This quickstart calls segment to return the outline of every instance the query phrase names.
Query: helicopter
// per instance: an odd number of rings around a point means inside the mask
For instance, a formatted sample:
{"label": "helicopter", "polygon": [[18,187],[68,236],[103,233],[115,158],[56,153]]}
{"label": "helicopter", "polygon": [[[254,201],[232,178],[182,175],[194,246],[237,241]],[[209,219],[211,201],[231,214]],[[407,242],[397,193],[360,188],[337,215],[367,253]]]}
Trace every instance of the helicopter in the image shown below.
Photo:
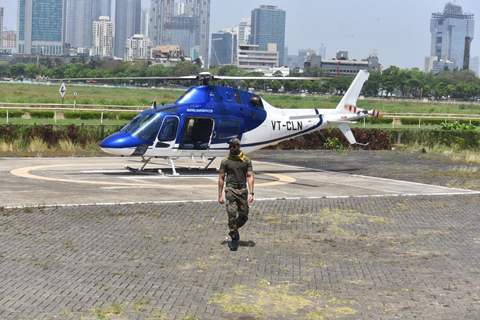
{"label": "helicopter", "polygon": [[[335,109],[281,109],[273,106],[257,94],[229,86],[214,85],[210,83],[219,80],[263,80],[267,79],[292,81],[297,80],[318,80],[324,78],[310,77],[244,77],[218,76],[205,72],[195,76],[173,77],[146,77],[134,79],[187,81],[198,80],[202,84],[189,88],[175,103],[159,106],[155,103],[149,108],[140,113],[120,130],[104,139],[99,145],[102,150],[110,155],[129,157],[141,157],[143,164],[140,168],[126,168],[134,172],[143,172],[147,164],[154,158],[168,159],[174,175],[178,175],[173,161],[181,157],[208,159],[207,169],[217,157],[225,157],[228,153],[229,141],[233,138],[240,138],[242,151],[250,152],[332,126],[337,126],[351,145],[358,144],[348,124],[367,117],[380,117],[380,112],[376,110],[366,110],[356,107],[357,100],[364,84],[369,79],[369,73],[362,69],[356,76],[343,98]],[[69,80],[117,80],[125,78],[78,78]]]}

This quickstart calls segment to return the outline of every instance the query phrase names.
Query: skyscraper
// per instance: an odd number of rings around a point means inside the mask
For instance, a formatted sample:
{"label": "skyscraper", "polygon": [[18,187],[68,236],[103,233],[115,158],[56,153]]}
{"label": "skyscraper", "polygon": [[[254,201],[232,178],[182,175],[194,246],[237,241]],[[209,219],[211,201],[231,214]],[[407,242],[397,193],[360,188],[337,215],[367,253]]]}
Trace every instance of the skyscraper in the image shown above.
{"label": "skyscraper", "polygon": [[71,47],[80,48],[90,48],[92,44],[92,24],[93,20],[92,13],[94,0],[67,0],[66,3],[67,8],[66,11],[66,41]]}
{"label": "skyscraper", "polygon": [[447,3],[444,9],[443,13],[433,13],[431,20],[431,56],[435,57],[439,60],[452,61],[456,69],[469,69],[470,55],[470,48],[474,35],[474,14],[464,14],[461,6],[451,3]]}
{"label": "skyscraper", "polygon": [[0,47],[2,47],[3,39],[2,40],[4,28],[3,22],[4,24],[4,8],[2,7],[0,7]]}
{"label": "skyscraper", "polygon": [[150,22],[149,26],[150,30],[149,35],[155,45],[179,45],[187,55],[195,57],[194,51],[198,50],[201,57],[207,66],[208,62],[209,44],[210,0],[152,0],[151,5]]}
{"label": "skyscraper", "polygon": [[93,1],[92,8],[92,21],[98,21],[100,16],[105,16],[112,17],[111,10],[111,0],[91,0]]}
{"label": "skyscraper", "polygon": [[221,32],[212,33],[211,58],[210,66],[232,65],[236,63],[237,47],[237,35],[235,32],[227,31],[219,31]]}
{"label": "skyscraper", "polygon": [[114,55],[117,57],[123,58],[125,54],[126,43],[127,39],[135,34],[140,34],[141,30],[141,0],[116,0],[115,13],[115,42]]}
{"label": "skyscraper", "polygon": [[113,24],[108,16],[101,16],[98,21],[94,21],[92,24],[92,31],[93,45],[91,51],[91,56],[109,57],[113,57]]}
{"label": "skyscraper", "polygon": [[238,43],[241,44],[248,44],[251,33],[251,26],[250,19],[248,18],[243,18],[240,23],[238,27]]}
{"label": "skyscraper", "polygon": [[286,12],[275,6],[267,5],[262,5],[260,8],[254,9],[251,16],[251,44],[259,45],[259,49],[263,50],[267,50],[268,44],[274,42],[277,46],[279,54],[279,64],[284,65],[285,63],[285,39],[286,17]]}
{"label": "skyscraper", "polygon": [[144,8],[146,9],[142,9],[141,24],[141,34],[148,36],[149,29],[150,15],[150,9],[148,8]]}
{"label": "skyscraper", "polygon": [[17,25],[18,23],[18,40],[17,44],[18,48],[17,53],[22,54],[59,55],[63,55],[64,51],[65,33],[65,21],[66,9],[65,0],[19,0]]}

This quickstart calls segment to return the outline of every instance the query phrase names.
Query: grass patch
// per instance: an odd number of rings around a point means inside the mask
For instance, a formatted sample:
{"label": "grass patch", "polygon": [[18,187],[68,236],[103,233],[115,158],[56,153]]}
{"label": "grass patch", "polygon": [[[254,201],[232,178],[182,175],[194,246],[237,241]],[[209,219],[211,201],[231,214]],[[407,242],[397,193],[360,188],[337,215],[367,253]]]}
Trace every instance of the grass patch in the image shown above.
{"label": "grass patch", "polygon": [[268,319],[280,317],[288,319],[295,317],[302,316],[308,319],[329,319],[331,318],[340,319],[346,316],[356,315],[357,311],[353,307],[356,301],[338,299],[322,292],[314,291],[308,291],[302,294],[294,293],[288,283],[273,286],[266,281],[262,281],[254,288],[250,288],[244,285],[236,285],[226,292],[214,294],[209,303],[218,305],[227,313],[239,316],[250,316],[259,319]]}
{"label": "grass patch", "polygon": [[119,304],[112,304],[101,308],[97,308],[93,310],[93,315],[99,320],[104,320],[119,319],[123,311],[123,306]]}
{"label": "grass patch", "polygon": [[356,236],[353,231],[343,228],[346,226],[360,223],[383,224],[390,222],[386,218],[382,217],[363,214],[354,210],[330,209],[327,208],[322,210],[317,218],[313,219],[313,223],[321,226],[320,231],[328,235],[332,235],[336,237],[350,239]]}

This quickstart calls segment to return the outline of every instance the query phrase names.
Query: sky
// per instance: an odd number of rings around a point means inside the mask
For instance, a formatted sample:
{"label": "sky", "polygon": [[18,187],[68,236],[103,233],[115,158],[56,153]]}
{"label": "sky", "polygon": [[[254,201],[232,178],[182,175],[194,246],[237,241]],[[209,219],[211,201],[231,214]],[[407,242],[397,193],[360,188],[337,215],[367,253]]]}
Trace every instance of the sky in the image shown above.
{"label": "sky", "polygon": [[[423,69],[425,57],[430,54],[430,17],[433,12],[442,12],[447,0],[346,0],[338,1],[316,0],[211,0],[211,33],[238,24],[241,18],[250,16],[251,10],[262,4],[276,5],[287,11],[286,43],[290,54],[297,54],[299,49],[310,48],[318,50],[322,43],[327,47],[327,58],[333,57],[337,50],[348,50],[351,58],[361,59],[366,57],[375,49],[383,66],[396,65],[405,68],[417,67]],[[480,0],[456,0],[455,2],[463,7],[464,11],[475,14],[476,19],[475,38],[472,43],[472,57],[480,56]],[[0,6],[5,7],[5,24],[10,29],[16,29],[16,8],[18,0],[0,0]],[[146,6],[151,1],[141,0]]]}

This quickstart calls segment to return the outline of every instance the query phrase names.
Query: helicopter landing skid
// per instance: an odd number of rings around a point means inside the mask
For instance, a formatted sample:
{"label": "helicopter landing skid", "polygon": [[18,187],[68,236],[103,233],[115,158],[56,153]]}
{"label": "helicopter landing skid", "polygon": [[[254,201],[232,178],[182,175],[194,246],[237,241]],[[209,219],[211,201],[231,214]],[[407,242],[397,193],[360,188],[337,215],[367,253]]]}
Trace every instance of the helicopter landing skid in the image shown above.
{"label": "helicopter landing skid", "polygon": [[[142,160],[143,164],[140,168],[133,168],[129,166],[126,166],[126,169],[130,171],[131,173],[148,174],[163,174],[162,169],[150,168],[146,169],[147,164],[151,161],[152,157],[148,158],[143,158],[142,156]],[[168,158],[169,162],[171,166],[172,174],[172,176],[179,176],[178,172],[176,170],[175,164],[173,158]]]}
{"label": "helicopter landing skid", "polygon": [[132,173],[151,174],[157,174],[162,173],[162,170],[160,169],[156,169],[152,168],[146,169],[147,164],[151,161],[152,158],[146,158],[142,157],[142,159],[143,165],[139,168],[133,168],[129,166],[126,166],[126,169]]}
{"label": "helicopter landing skid", "polygon": [[141,169],[139,168],[133,168],[128,166],[124,167],[130,172],[132,173],[141,174],[162,174],[162,170],[159,168],[160,169],[152,168]]}

